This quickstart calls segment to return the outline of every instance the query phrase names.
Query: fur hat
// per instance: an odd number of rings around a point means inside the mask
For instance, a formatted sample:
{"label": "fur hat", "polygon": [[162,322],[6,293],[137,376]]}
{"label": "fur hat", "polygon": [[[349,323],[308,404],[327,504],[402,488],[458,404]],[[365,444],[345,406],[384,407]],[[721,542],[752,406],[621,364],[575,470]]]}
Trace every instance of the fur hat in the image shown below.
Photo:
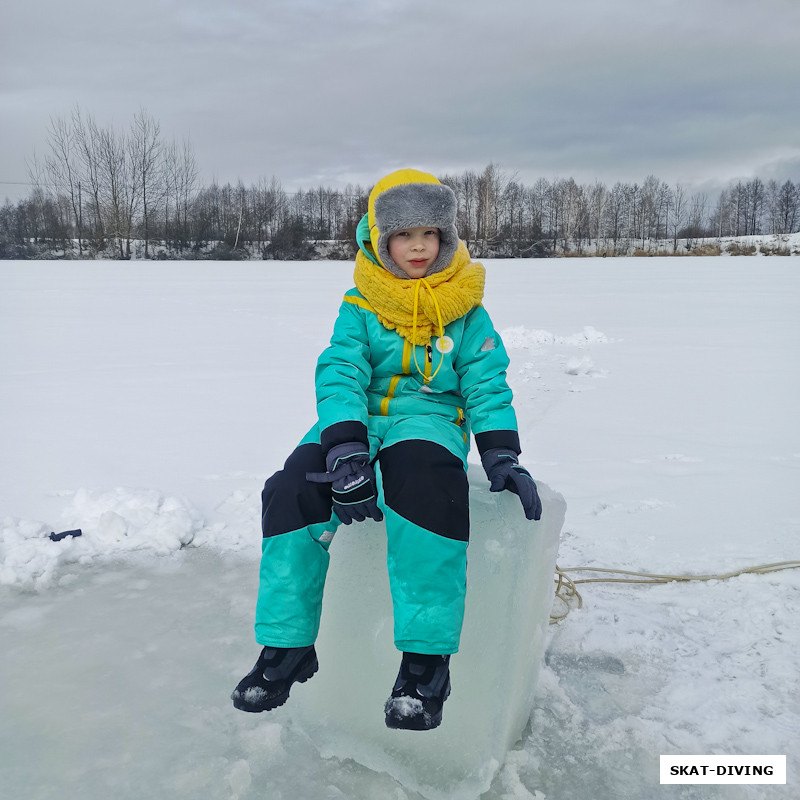
{"label": "fur hat", "polygon": [[397,231],[414,227],[437,227],[440,232],[440,244],[438,256],[428,270],[427,275],[442,271],[451,263],[459,242],[455,224],[456,210],[456,199],[452,190],[438,181],[433,175],[411,169],[404,169],[391,173],[378,181],[369,196],[368,215],[369,233],[373,251],[384,268],[397,277],[407,279],[408,277],[392,259],[388,250],[388,238]]}

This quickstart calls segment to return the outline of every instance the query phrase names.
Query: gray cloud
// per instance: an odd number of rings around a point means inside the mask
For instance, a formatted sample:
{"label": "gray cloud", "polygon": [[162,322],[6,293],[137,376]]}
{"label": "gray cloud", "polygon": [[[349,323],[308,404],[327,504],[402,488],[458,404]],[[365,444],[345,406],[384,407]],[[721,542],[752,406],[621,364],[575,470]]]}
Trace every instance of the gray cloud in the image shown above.
{"label": "gray cloud", "polygon": [[67,116],[76,103],[102,123],[126,126],[141,107],[160,121],[165,138],[191,138],[205,179],[252,181],[275,174],[287,187],[371,182],[388,169],[409,164],[441,173],[481,168],[491,161],[529,181],[537,177],[572,176],[579,180],[640,180],[651,172],[668,181],[719,181],[760,173],[768,177],[800,179],[800,109],[794,99],[800,80],[800,59],[794,39],[800,27],[800,7],[792,0],[606,0],[563,0],[545,5],[524,0],[371,0],[238,0],[225,4],[204,0],[142,0],[135,4],[42,1],[17,4],[6,12],[0,42],[0,180],[26,180],[25,160],[45,149],[49,116]]}

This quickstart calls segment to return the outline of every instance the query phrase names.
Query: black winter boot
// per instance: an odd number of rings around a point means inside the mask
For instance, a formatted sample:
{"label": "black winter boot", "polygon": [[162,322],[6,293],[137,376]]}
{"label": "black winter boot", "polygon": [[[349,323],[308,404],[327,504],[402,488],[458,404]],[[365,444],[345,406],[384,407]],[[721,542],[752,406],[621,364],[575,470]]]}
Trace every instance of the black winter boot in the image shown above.
{"label": "black winter boot", "polygon": [[319,666],[314,645],[300,648],[278,648],[264,647],[253,669],[238,684],[231,696],[234,707],[247,712],[259,712],[271,710],[284,704],[288,698],[290,689],[294,682],[305,682],[317,672]]}
{"label": "black winter boot", "polygon": [[443,703],[450,694],[449,655],[428,655],[403,652],[400,669],[391,696],[385,703],[385,720],[387,727],[395,729],[418,730],[428,730],[436,728],[441,724]]}

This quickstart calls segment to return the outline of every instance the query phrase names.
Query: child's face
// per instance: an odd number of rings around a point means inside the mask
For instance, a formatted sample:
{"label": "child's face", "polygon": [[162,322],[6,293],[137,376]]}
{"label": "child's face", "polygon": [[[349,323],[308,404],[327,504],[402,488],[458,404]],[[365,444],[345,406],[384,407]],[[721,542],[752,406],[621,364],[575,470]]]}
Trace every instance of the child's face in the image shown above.
{"label": "child's face", "polygon": [[389,254],[397,266],[410,278],[415,279],[424,277],[439,253],[440,241],[440,233],[437,227],[414,227],[398,231],[389,236],[388,245]]}

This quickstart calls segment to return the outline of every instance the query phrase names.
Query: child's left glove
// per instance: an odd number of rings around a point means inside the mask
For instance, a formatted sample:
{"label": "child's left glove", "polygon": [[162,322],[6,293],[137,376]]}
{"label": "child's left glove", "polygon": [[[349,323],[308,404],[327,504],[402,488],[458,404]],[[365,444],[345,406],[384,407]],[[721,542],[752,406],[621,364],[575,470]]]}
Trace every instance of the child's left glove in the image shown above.
{"label": "child's left glove", "polygon": [[365,444],[358,442],[350,442],[337,445],[331,448],[326,457],[327,473],[306,473],[306,479],[312,482],[332,484],[333,507],[342,524],[349,524],[354,521],[363,521],[368,517],[379,522],[384,517],[377,504],[376,480],[374,470],[369,461],[369,449]]}
{"label": "child's left glove", "polygon": [[494,448],[486,451],[481,457],[482,464],[490,482],[490,491],[497,492],[507,489],[519,495],[527,520],[540,520],[542,512],[542,506],[536,485],[529,472],[519,464],[517,455],[512,449]]}

